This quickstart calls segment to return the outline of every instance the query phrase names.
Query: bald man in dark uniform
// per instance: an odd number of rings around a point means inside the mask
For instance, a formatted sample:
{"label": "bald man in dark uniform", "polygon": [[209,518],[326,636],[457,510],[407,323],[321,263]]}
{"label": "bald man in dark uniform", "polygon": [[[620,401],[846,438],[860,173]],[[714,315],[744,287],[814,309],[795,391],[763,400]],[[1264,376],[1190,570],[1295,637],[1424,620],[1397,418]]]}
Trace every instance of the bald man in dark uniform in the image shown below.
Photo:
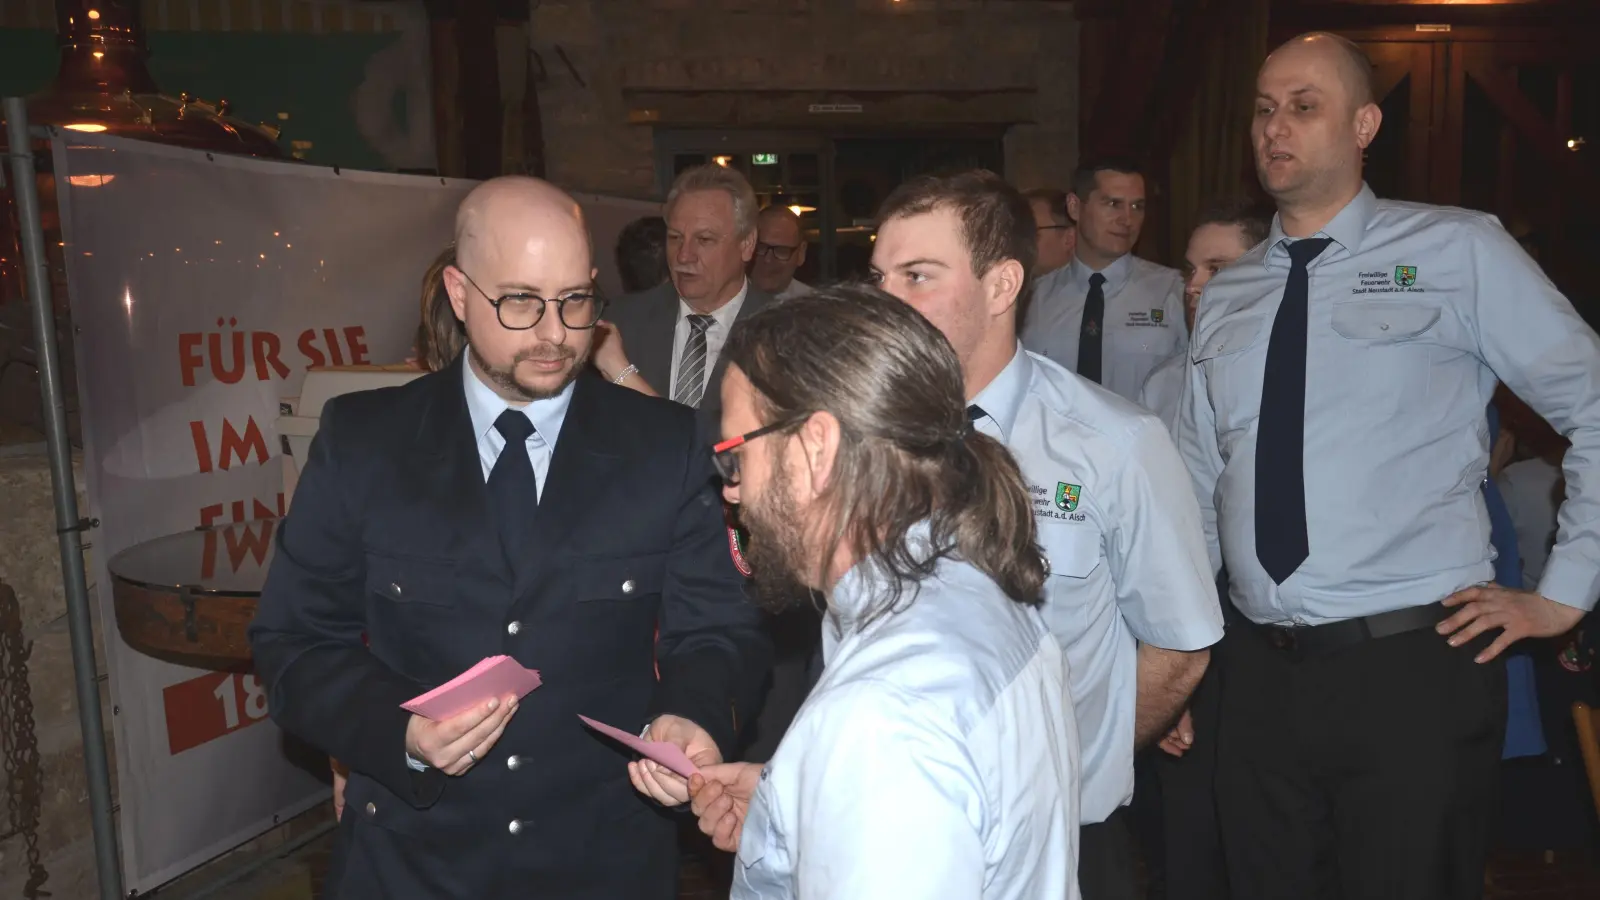
{"label": "bald man in dark uniform", "polygon": [[[501,178],[478,187],[463,203],[457,222],[458,262],[445,273],[450,300],[469,343],[450,367],[396,388],[340,396],[327,404],[279,543],[250,637],[275,722],[348,764],[351,771],[327,896],[341,900],[667,899],[676,895],[676,829],[659,808],[633,792],[624,754],[580,725],[579,713],[677,745],[701,766],[731,758],[736,730],[767,670],[769,648],[730,552],[710,456],[689,408],[607,383],[586,369],[600,312],[585,224],[573,198],[534,178]],[[544,685],[522,699],[501,696],[441,722],[411,715],[399,705],[498,653],[541,671]]]}

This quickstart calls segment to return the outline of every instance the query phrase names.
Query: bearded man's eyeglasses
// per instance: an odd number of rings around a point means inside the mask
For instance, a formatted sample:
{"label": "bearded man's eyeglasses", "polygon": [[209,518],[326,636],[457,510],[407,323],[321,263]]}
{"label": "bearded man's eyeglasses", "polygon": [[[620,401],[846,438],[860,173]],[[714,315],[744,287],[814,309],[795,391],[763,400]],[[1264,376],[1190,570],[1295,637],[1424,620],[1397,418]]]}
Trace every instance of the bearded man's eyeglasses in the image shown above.
{"label": "bearded man's eyeglasses", "polygon": [[774,423],[716,444],[712,448],[714,465],[719,475],[728,486],[738,486],[740,478],[740,456],[734,450],[758,438],[793,427],[805,421],[811,415],[808,413]]}
{"label": "bearded man's eyeglasses", "polygon": [[509,330],[526,330],[535,327],[543,318],[547,304],[556,303],[559,321],[568,329],[583,330],[593,328],[598,322],[605,307],[605,300],[593,292],[571,292],[555,298],[543,298],[531,293],[514,293],[496,297],[490,295],[475,283],[476,282],[457,266],[456,271],[495,308],[500,325]]}

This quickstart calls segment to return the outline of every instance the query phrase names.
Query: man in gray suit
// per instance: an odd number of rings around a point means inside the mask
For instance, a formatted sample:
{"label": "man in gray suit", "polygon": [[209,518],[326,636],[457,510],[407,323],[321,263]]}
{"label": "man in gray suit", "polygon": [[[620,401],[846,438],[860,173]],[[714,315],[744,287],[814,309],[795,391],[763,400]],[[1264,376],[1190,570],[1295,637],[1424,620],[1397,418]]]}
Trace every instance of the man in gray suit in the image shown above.
{"label": "man in gray suit", "polygon": [[[707,448],[721,437],[721,351],[734,323],[777,301],[748,281],[745,272],[757,246],[757,199],[747,179],[736,169],[708,164],[679,174],[667,195],[664,212],[667,223],[666,254],[671,280],[657,287],[624,296],[605,314],[614,337],[623,338],[609,366],[622,366],[618,372],[602,365],[602,374],[637,390],[641,376],[649,390],[698,409],[698,423]],[[766,762],[806,694],[805,666],[820,633],[816,614],[807,609],[767,619],[767,627],[778,649],[771,679],[763,688],[759,715],[743,735],[751,744],[738,755],[745,760]]]}
{"label": "man in gray suit", "polygon": [[[664,210],[667,223],[666,251],[671,278],[661,286],[620,298],[606,316],[627,347],[627,357],[653,391],[699,410],[702,431],[711,441],[720,425],[721,350],[734,323],[774,302],[747,281],[745,271],[756,246],[757,201],[752,187],[738,170],[712,164],[688,170],[679,175],[668,194]],[[632,372],[606,373],[615,379],[626,379]]]}

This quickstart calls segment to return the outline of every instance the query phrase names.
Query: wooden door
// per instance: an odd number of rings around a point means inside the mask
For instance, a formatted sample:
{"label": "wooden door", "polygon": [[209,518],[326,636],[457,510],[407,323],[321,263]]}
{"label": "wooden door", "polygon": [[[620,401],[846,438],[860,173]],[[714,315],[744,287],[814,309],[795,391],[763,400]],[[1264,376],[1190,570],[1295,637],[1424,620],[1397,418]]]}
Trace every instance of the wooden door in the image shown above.
{"label": "wooden door", "polygon": [[1591,263],[1600,253],[1600,60],[1590,49],[1599,35],[1596,28],[1456,28],[1439,32],[1389,26],[1340,30],[1368,53],[1374,64],[1375,86],[1385,121],[1367,156],[1367,179],[1379,196],[1471,208],[1494,213],[1530,250],[1585,312],[1600,295],[1600,271]]}

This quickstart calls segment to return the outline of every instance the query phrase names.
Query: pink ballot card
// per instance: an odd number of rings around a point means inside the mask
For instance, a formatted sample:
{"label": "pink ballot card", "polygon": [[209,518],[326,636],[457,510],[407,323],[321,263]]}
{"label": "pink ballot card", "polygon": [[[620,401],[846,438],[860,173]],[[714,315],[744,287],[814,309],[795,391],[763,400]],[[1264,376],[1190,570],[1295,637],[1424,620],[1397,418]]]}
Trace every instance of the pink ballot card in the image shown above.
{"label": "pink ballot card", "polygon": [[402,704],[403,709],[435,721],[446,719],[495,697],[513,694],[519,699],[541,685],[541,679],[537,671],[527,669],[508,656],[500,655],[486,658],[449,682]]}
{"label": "pink ballot card", "polygon": [[580,719],[591,728],[621,743],[644,756],[664,766],[671,771],[687,779],[692,775],[699,773],[697,767],[691,762],[682,749],[670,743],[647,740],[581,715]]}

